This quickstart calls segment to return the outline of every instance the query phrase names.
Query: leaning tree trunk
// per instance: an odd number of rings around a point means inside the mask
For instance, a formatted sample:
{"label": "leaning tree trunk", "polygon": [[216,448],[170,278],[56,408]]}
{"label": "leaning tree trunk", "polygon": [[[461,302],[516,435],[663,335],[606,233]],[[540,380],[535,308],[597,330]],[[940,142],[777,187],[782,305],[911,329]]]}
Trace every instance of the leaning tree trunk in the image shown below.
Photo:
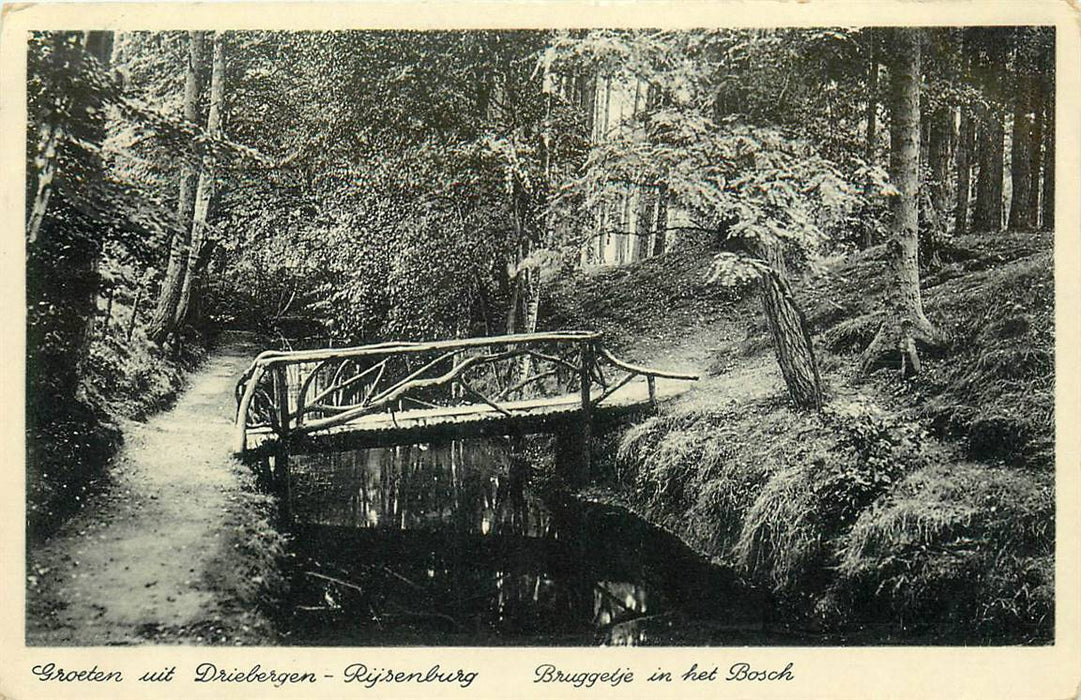
{"label": "leaning tree trunk", "polygon": [[[171,239],[168,264],[148,336],[156,343],[162,344],[175,329],[175,318],[182,291],[190,245],[190,229],[193,215],[196,184],[196,172],[189,158],[185,158],[181,166],[181,170],[176,225]],[[185,78],[184,101],[184,119],[193,126],[198,120],[198,99],[199,93],[198,68],[201,61],[203,38],[202,32],[192,31],[189,35],[189,48]]]}
{"label": "leaning tree trunk", "polygon": [[919,361],[916,351],[916,340],[932,342],[937,334],[923,311],[920,287],[918,252],[918,163],[920,144],[920,73],[921,55],[919,30],[910,28],[893,29],[895,46],[893,63],[890,68],[889,94],[890,118],[890,180],[897,192],[890,197],[891,229],[888,247],[890,282],[885,303],[884,321],[864,354],[862,369],[867,371],[892,358],[898,358],[903,374],[910,375],[919,372]]}
{"label": "leaning tree trunk", "polygon": [[[186,320],[190,309],[192,290],[199,272],[198,262],[205,243],[208,213],[214,192],[214,164],[212,155],[204,153],[196,191],[189,248],[182,286],[174,318],[174,328],[180,328]],[[224,94],[224,77],[225,65],[223,32],[215,32],[213,42],[212,72],[210,90],[210,102],[207,123],[207,135],[213,139],[220,139],[222,135],[222,105]]]}
{"label": "leaning tree trunk", "polygon": [[790,396],[795,405],[801,408],[820,410],[822,406],[823,396],[820,375],[810,335],[806,327],[805,317],[796,302],[785,277],[772,264],[762,272],[761,277],[763,307],[774,346],[775,354]]}

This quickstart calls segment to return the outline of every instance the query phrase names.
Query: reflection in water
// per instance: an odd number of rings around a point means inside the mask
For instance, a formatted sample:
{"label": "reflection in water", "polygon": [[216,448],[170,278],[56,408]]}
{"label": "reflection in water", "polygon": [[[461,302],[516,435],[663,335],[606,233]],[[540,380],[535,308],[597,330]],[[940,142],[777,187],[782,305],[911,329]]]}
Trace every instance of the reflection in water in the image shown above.
{"label": "reflection in water", "polygon": [[682,544],[623,512],[594,506],[546,504],[526,487],[529,465],[512,457],[506,440],[480,440],[429,446],[409,446],[294,458],[292,493],[297,572],[291,618],[285,621],[294,644],[636,644],[648,641],[645,621],[656,621],[677,607],[718,608],[715,595],[726,588],[723,574],[691,555]]}

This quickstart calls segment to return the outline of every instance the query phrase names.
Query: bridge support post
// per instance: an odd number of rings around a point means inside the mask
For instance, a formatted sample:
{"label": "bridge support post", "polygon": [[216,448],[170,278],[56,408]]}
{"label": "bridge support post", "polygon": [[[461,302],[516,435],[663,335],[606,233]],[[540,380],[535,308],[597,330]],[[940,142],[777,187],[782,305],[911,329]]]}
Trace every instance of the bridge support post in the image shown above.
{"label": "bridge support post", "polygon": [[580,424],[569,424],[559,429],[555,434],[554,446],[555,450],[555,466],[557,475],[571,488],[578,488],[587,484],[590,477],[590,437]]}
{"label": "bridge support post", "polygon": [[561,428],[556,435],[556,471],[573,489],[587,484],[591,476],[591,455],[593,424],[593,410],[591,398],[591,369],[594,362],[594,347],[592,341],[583,341],[581,345],[579,375],[580,385],[581,413],[576,421]]}
{"label": "bridge support post", "polygon": [[278,497],[279,505],[279,514],[282,522],[287,523],[292,522],[292,501],[289,456],[287,448],[283,446],[274,451],[274,455],[269,456],[272,492]]}

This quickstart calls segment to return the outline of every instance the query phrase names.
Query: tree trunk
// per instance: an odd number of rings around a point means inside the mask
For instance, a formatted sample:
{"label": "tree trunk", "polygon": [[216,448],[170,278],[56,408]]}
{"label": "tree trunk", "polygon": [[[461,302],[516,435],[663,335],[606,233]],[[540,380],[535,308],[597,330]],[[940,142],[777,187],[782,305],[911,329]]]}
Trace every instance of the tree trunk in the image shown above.
{"label": "tree trunk", "polygon": [[52,36],[52,52],[41,77],[58,98],[41,125],[31,172],[36,179],[34,193],[28,192],[26,265],[27,327],[27,429],[60,420],[77,406],[83,366],[91,332],[91,322],[97,312],[96,299],[100,283],[98,264],[103,245],[102,223],[75,200],[85,196],[90,183],[84,177],[103,178],[105,166],[95,148],[81,149],[68,137],[73,134],[90,146],[99,146],[105,136],[105,102],[109,79],[106,71],[93,70],[92,84],[85,83],[87,61],[96,61],[98,67],[108,69],[113,32],[55,32]]}
{"label": "tree trunk", "polygon": [[796,303],[789,286],[783,275],[771,266],[761,275],[763,307],[773,342],[776,357],[790,397],[797,407],[820,410],[823,402],[821,380],[810,335],[806,329],[805,317]]}
{"label": "tree trunk", "polygon": [[[981,107],[978,141],[978,159],[979,169],[975,208],[972,223],[972,230],[982,232],[996,232],[1001,230],[1003,222],[1003,207],[1004,117],[996,106],[992,104]],[[1005,68],[1005,48],[1000,36],[994,35],[985,35],[982,42],[986,47],[986,59],[977,68],[990,76],[984,89],[992,95],[999,95],[1002,90],[1001,82],[996,76]]]}
{"label": "tree trunk", "polygon": [[[877,30],[869,28],[868,49],[869,60],[868,67],[868,85],[866,111],[866,127],[864,149],[864,159],[868,167],[873,167],[876,159],[879,61],[876,50],[877,38]],[[874,223],[868,207],[864,210],[863,227],[859,246],[863,249],[871,247],[874,243]],[[869,201],[873,195],[874,187],[873,178],[869,172],[864,187],[865,197]]]}
{"label": "tree trunk", "polygon": [[1029,194],[1023,214],[1023,228],[1027,231],[1039,231],[1040,199],[1040,180],[1042,160],[1042,151],[1044,124],[1045,120],[1044,105],[1045,96],[1041,85],[1034,85],[1032,89],[1032,97],[1033,119],[1027,151],[1030,159],[1029,167],[1030,185]]}
{"label": "tree trunk", "polygon": [[898,192],[890,197],[891,227],[888,247],[890,279],[883,322],[865,353],[862,365],[866,372],[899,351],[903,370],[908,374],[918,372],[918,359],[915,352],[915,340],[931,341],[937,335],[923,311],[920,289],[918,253],[918,161],[920,145],[920,30],[911,28],[892,29],[894,44],[894,59],[890,68],[889,94],[890,130],[890,181]]}
{"label": "tree trunk", "polygon": [[865,110],[866,126],[864,147],[865,151],[864,158],[869,166],[875,162],[877,134],[878,91],[879,61],[876,50],[876,30],[872,28],[867,31],[871,32],[868,42],[868,53],[869,59],[867,73],[867,102]]}
{"label": "tree trunk", "polygon": [[938,252],[942,245],[947,232],[949,208],[949,180],[950,158],[949,146],[952,134],[952,113],[947,107],[939,107],[929,117],[927,154],[928,164],[926,171],[930,178],[925,188],[921,188],[921,197],[925,202],[925,210],[926,226],[921,231],[923,238],[921,242],[921,259],[925,266],[934,268],[938,263]]}
{"label": "tree trunk", "polygon": [[[196,186],[196,172],[189,159],[185,159],[181,167],[176,226],[172,235],[166,272],[149,332],[150,340],[162,344],[175,329],[175,317],[181,294],[190,246],[190,231],[194,206],[194,198]],[[189,35],[189,48],[185,78],[184,101],[184,119],[194,125],[198,119],[198,99],[199,95],[198,68],[202,58],[203,32],[191,31]]]}
{"label": "tree trunk", "polygon": [[654,213],[657,195],[656,187],[642,185],[639,189],[635,220],[636,246],[635,259],[642,260],[650,256],[652,248],[652,238]]}
{"label": "tree trunk", "polygon": [[523,271],[523,292],[524,290],[522,329],[522,333],[532,333],[536,332],[541,292],[539,269],[532,267]]}
{"label": "tree trunk", "polygon": [[929,164],[933,180],[930,186],[931,201],[935,211],[943,226],[943,234],[949,212],[950,188],[950,143],[952,139],[953,125],[951,110],[942,106],[932,115],[931,140],[929,150]]}
{"label": "tree trunk", "polygon": [[955,206],[954,235],[962,235],[968,231],[969,207],[971,192],[971,155],[975,139],[975,122],[968,108],[962,106],[961,111],[957,148],[955,154],[955,165],[957,173],[956,200]]}
{"label": "tree trunk", "polygon": [[656,256],[661,254],[666,250],[667,244],[668,214],[668,192],[667,183],[663,182],[658,186],[655,228],[652,255]]}
{"label": "tree trunk", "polygon": [[1043,143],[1043,177],[1041,199],[1040,229],[1044,231],[1055,231],[1055,132],[1056,76],[1055,45],[1052,41],[1041,54],[1041,64],[1043,79],[1044,112]]}
{"label": "tree trunk", "polygon": [[1004,129],[1001,116],[991,111],[985,117],[981,125],[978,143],[979,151],[979,172],[977,186],[977,195],[972,225],[974,230],[985,232],[996,232],[1002,228],[1003,198],[1003,189]]}
{"label": "tree trunk", "polygon": [[1008,222],[1008,230],[1022,231],[1027,229],[1027,214],[1032,191],[1031,182],[1032,155],[1030,151],[1033,127],[1030,115],[1032,99],[1027,57],[1023,42],[1019,42],[1015,57],[1013,119],[1010,172],[1012,193]]}
{"label": "tree trunk", "polygon": [[[208,213],[214,193],[214,160],[212,154],[204,154],[196,191],[188,256],[182,285],[174,319],[174,328],[180,328],[187,319],[190,307],[192,291],[199,272],[198,262],[204,248]],[[214,32],[213,44],[212,72],[210,88],[210,102],[207,123],[207,133],[211,138],[220,139],[222,135],[222,108],[224,96],[224,79],[225,65],[223,32]]]}
{"label": "tree trunk", "polygon": [[34,167],[36,184],[33,198],[28,198],[30,207],[27,218],[27,253],[35,246],[48,209],[49,200],[52,193],[57,161],[58,148],[64,136],[59,114],[59,105],[50,120],[40,126],[39,139],[34,160]]}

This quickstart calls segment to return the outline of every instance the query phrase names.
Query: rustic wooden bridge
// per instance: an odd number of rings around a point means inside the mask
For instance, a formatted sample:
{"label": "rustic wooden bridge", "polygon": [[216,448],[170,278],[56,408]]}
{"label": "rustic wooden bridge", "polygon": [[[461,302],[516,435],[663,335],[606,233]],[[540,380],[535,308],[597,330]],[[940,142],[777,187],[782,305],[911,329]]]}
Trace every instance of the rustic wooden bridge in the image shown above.
{"label": "rustic wooden bridge", "polygon": [[632,413],[650,409],[661,398],[679,393],[698,376],[648,368],[620,360],[605,348],[598,332],[567,331],[423,342],[393,342],[355,347],[292,351],[266,351],[257,356],[238,382],[234,452],[251,460],[269,458],[280,463],[292,455],[496,435],[554,433],[559,437],[556,461],[573,464],[573,473],[588,474],[593,431]]}

